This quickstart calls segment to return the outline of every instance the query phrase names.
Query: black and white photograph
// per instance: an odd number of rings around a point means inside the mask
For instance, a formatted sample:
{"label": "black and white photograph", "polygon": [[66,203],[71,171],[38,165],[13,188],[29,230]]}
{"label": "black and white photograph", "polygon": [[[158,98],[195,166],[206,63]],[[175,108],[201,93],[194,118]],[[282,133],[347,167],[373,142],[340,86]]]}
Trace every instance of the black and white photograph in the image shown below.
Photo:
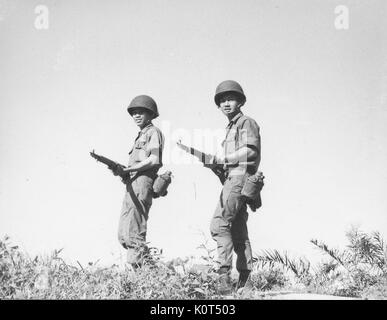
{"label": "black and white photograph", "polygon": [[[0,300],[104,300],[147,301],[145,313],[151,319],[161,317],[239,316],[238,301],[277,300],[387,300],[387,4],[386,0],[194,0],[83,0],[0,0]],[[177,304],[181,301],[200,301],[200,305]]]}

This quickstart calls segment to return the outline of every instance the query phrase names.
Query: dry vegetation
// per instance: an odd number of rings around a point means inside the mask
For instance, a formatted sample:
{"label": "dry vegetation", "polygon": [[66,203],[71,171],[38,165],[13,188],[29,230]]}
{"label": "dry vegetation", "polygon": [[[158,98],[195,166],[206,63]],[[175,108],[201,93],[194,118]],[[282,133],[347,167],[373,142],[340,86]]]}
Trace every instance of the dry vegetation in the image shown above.
{"label": "dry vegetation", "polygon": [[[150,254],[144,266],[136,274],[128,269],[122,270],[116,265],[106,268],[99,267],[96,263],[89,263],[86,267],[79,264],[75,266],[67,264],[60,256],[60,250],[53,251],[52,255],[31,257],[12,244],[7,236],[0,241],[0,299],[223,299],[216,291],[217,275],[213,267],[214,261],[213,252],[204,244],[199,247],[206,252],[202,259],[206,264],[194,264],[190,258],[182,259],[178,258],[167,262],[162,261],[160,253],[155,250]],[[311,240],[312,244],[329,259],[314,266],[304,258],[290,258],[287,253],[281,253],[276,250],[266,250],[256,255],[251,279],[256,292],[275,290],[286,290],[348,296],[366,299],[387,299],[387,248],[378,231],[368,234],[352,228],[347,234],[349,243],[345,249],[330,249],[323,241]],[[247,298],[234,291],[233,298]],[[260,295],[253,295],[248,298],[256,298]]]}

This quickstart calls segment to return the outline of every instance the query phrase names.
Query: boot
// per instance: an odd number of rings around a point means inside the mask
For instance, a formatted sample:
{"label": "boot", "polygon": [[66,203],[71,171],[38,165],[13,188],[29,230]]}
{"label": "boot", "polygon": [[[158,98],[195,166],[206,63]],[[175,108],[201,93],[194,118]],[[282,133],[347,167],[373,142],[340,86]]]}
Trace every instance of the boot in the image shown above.
{"label": "boot", "polygon": [[230,275],[230,271],[227,269],[223,269],[222,267],[219,271],[219,275],[217,288],[219,293],[222,295],[227,295],[231,294],[232,290],[232,287]]}
{"label": "boot", "polygon": [[251,280],[250,273],[250,271],[241,271],[240,274],[238,284],[238,293],[240,293],[242,298],[248,298],[252,295],[254,288],[254,286]]}
{"label": "boot", "polygon": [[250,271],[248,270],[244,270],[246,271],[240,271],[238,283],[237,287],[238,289],[244,287],[246,284],[247,280],[248,280],[250,275]]}

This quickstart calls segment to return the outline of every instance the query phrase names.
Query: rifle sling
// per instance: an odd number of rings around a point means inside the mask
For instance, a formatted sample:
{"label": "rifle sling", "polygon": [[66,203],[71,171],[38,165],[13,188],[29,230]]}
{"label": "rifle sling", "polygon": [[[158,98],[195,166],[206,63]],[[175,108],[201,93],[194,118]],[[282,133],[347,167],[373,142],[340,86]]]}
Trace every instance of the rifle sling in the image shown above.
{"label": "rifle sling", "polygon": [[137,174],[126,183],[127,189],[127,190],[129,193],[132,200],[136,207],[139,211],[141,215],[145,216],[145,213],[141,204],[133,189],[132,185],[132,181],[137,177]]}

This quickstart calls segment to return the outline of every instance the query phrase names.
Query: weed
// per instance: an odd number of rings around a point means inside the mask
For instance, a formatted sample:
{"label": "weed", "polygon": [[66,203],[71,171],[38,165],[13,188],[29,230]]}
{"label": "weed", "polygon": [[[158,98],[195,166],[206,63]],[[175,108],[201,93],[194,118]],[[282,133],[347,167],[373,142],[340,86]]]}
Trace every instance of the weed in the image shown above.
{"label": "weed", "polygon": [[[218,278],[214,249],[210,249],[207,240],[199,247],[204,253],[199,260],[193,257],[179,258],[164,262],[162,258],[162,251],[155,248],[150,248],[144,260],[143,266],[135,271],[127,267],[123,270],[116,265],[104,268],[98,265],[99,260],[82,265],[78,260],[75,266],[66,263],[60,256],[63,249],[55,250],[48,256],[36,256],[32,258],[11,243],[9,237],[5,236],[0,242],[0,299],[222,299],[215,288]],[[311,243],[329,259],[314,266],[305,258],[291,258],[287,252],[281,253],[277,250],[264,250],[254,258],[251,282],[255,290],[264,291],[283,289],[301,290],[310,292],[358,297],[366,299],[387,299],[387,248],[379,232],[368,234],[353,228],[346,234],[349,243],[345,249],[330,248],[325,242],[313,239]],[[235,292],[233,298],[240,298]]]}

